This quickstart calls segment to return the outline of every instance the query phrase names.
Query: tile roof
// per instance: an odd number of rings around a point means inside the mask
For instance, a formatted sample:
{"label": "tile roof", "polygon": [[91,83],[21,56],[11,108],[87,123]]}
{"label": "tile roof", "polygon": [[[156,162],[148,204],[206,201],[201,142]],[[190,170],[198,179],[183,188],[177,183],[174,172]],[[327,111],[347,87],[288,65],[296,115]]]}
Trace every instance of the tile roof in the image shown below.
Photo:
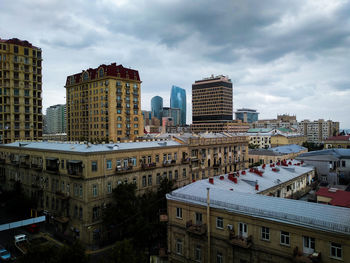
{"label": "tile roof", "polygon": [[350,208],[350,192],[341,190],[334,188],[328,188],[322,187],[324,188],[320,188],[316,193],[317,196],[320,196],[332,198],[332,199],[330,202],[331,205],[337,206],[346,207]]}
{"label": "tile roof", "polygon": [[328,141],[350,141],[350,135],[344,135],[340,136],[336,136],[330,137],[327,139],[325,140]]}

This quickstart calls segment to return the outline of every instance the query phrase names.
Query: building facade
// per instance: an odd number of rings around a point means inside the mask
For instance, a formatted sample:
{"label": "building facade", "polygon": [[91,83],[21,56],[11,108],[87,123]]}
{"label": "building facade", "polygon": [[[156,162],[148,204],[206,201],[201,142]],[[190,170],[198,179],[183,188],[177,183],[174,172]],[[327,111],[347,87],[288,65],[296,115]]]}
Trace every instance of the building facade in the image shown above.
{"label": "building facade", "polygon": [[258,120],[258,114],[257,110],[243,108],[241,109],[237,109],[237,111],[235,113],[236,120],[241,120],[242,122],[249,123],[257,122]]}
{"label": "building facade", "polygon": [[172,86],[170,100],[170,108],[176,108],[180,109],[180,125],[182,126],[186,125],[186,90],[176,86]]}
{"label": "building facade", "polygon": [[215,188],[209,183],[198,184],[197,182],[167,194],[168,208],[168,246],[170,262],[232,262],[239,263],[252,262],[274,263],[297,262],[350,262],[350,233],[348,221],[350,210],[346,208],[274,197]]}
{"label": "building facade", "polygon": [[335,148],[341,148],[350,149],[350,135],[341,135],[337,136],[334,136],[330,137],[324,141],[325,147],[326,149]]}
{"label": "building facade", "polygon": [[50,134],[65,133],[66,131],[66,105],[62,104],[57,104],[59,105],[53,105],[46,109],[46,133]]}
{"label": "building facade", "polygon": [[337,135],[339,132],[339,122],[335,122],[331,120],[326,121],[322,119],[321,119],[313,121],[305,120],[304,120],[298,123],[298,132],[299,132],[307,137],[307,142],[309,142],[317,144],[324,143],[325,140],[330,137],[333,136]]}
{"label": "building facade", "polygon": [[233,118],[233,103],[232,99],[233,89],[231,80],[226,76],[219,75],[221,76],[206,78],[202,80],[195,81],[192,85],[192,128],[194,132],[203,132],[207,131],[220,132],[225,131],[225,123],[232,122]]}
{"label": "building facade", "polygon": [[295,129],[295,132],[298,128],[298,123],[295,115],[281,114],[283,115],[277,115],[277,119],[269,119],[257,120],[257,121],[250,124],[251,128],[266,128],[273,129],[282,128]]}
{"label": "building facade", "polygon": [[181,122],[181,115],[182,113],[180,108],[163,107],[162,112],[162,118],[171,118],[172,124],[174,126],[178,126],[182,125]]}
{"label": "building facade", "polygon": [[151,99],[151,109],[153,116],[159,119],[160,121],[162,118],[163,102],[163,98],[159,96],[156,96]]}
{"label": "building facade", "polygon": [[101,65],[97,68],[93,69],[89,68],[81,73],[75,74],[67,77],[66,85],[67,115],[67,135],[69,140],[74,141],[111,141],[115,142],[120,141],[125,138],[132,140],[139,136],[143,136],[143,120],[141,112],[141,102],[140,98],[141,86],[141,82],[138,71],[131,69],[113,63],[110,65]]}
{"label": "building facade", "polygon": [[275,147],[285,145],[295,144],[300,145],[301,145],[308,140],[307,139],[303,134],[295,133],[277,133],[272,136],[271,137],[271,147]]}
{"label": "building facade", "polygon": [[[199,163],[198,159],[192,158],[191,149],[200,146],[180,139],[158,140],[151,140],[140,142],[132,142],[113,144],[101,144],[58,142],[16,142],[0,146],[0,184],[3,190],[11,190],[16,182],[20,182],[27,196],[36,197],[38,209],[50,215],[50,221],[58,232],[80,240],[84,243],[90,245],[97,244],[105,238],[102,225],[102,209],[111,201],[113,188],[122,183],[136,183],[138,195],[150,191],[155,191],[158,187],[161,179],[166,177],[170,180],[175,180],[175,187],[181,187],[190,183],[193,179],[201,179],[221,169],[235,169],[234,163],[242,166],[246,163],[237,161],[245,159],[247,143],[244,137],[237,136],[228,140],[209,138],[203,138],[203,144],[202,148],[211,153],[206,156],[203,164]],[[231,158],[231,163],[217,162],[218,156],[235,156],[236,160]],[[206,171],[203,175],[202,170]]]}
{"label": "building facade", "polygon": [[14,38],[8,40],[0,39],[0,143],[8,143],[17,140],[41,140],[43,127],[42,106],[42,50],[28,42]]}

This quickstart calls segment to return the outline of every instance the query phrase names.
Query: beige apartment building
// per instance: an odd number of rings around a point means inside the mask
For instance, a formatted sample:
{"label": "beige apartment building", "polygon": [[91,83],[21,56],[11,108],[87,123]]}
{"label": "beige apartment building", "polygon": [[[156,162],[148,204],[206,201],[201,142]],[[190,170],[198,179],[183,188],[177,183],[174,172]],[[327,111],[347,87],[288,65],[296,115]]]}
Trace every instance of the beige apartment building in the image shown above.
{"label": "beige apartment building", "polygon": [[27,41],[23,41],[16,38],[6,40],[0,38],[0,143],[8,143],[17,140],[38,140],[42,139],[42,128],[43,124],[42,113],[42,100],[41,96],[42,90],[42,52],[40,48],[34,46]]}
{"label": "beige apartment building", "polygon": [[131,69],[113,63],[110,65],[101,65],[97,68],[84,70],[80,73],[72,75],[67,77],[66,85],[67,129],[68,140],[73,141],[88,141],[93,142],[110,141],[117,142],[123,140],[134,140],[138,137],[143,135],[143,120],[141,110],[141,101],[140,97],[141,89],[141,82],[138,71]]}
{"label": "beige apartment building", "polygon": [[298,132],[306,136],[307,138],[307,142],[311,142],[317,144],[324,143],[324,141],[330,137],[335,136],[339,133],[339,122],[335,122],[331,120],[326,121],[322,119],[317,120],[313,121],[308,120],[304,120],[298,123]]}
{"label": "beige apartment building", "polygon": [[349,224],[350,210],[346,208],[275,197],[240,192],[228,189],[215,188],[209,183],[196,182],[167,194],[168,206],[168,246],[170,262],[212,262],[221,263],[226,262],[245,263],[250,262],[273,263],[296,262],[350,262],[350,233]]}
{"label": "beige apartment building", "polygon": [[[242,136],[230,137],[225,140],[218,135],[218,139],[210,138],[201,140],[202,145],[177,139],[160,141],[154,140],[138,142],[102,144],[62,142],[34,142],[28,141],[16,142],[0,146],[0,178],[2,189],[11,189],[16,181],[21,182],[25,192],[29,196],[35,196],[38,201],[38,209],[50,215],[50,222],[55,225],[59,234],[79,239],[86,244],[97,244],[105,238],[101,217],[103,208],[111,201],[113,188],[122,183],[133,183],[137,185],[137,193],[142,194],[148,191],[155,191],[158,187],[161,179],[166,177],[171,180],[175,180],[175,186],[180,187],[188,184],[194,180],[213,174],[222,170],[238,169],[237,165],[244,166],[245,162],[239,163],[238,160],[245,160],[247,152],[247,143]],[[195,159],[191,151],[200,147],[210,152],[202,166],[198,168],[200,159]],[[219,154],[224,160],[224,156],[235,156],[236,160],[231,159],[231,163],[219,162]],[[206,171],[203,176],[202,170]],[[205,167],[210,164],[210,168]]]}

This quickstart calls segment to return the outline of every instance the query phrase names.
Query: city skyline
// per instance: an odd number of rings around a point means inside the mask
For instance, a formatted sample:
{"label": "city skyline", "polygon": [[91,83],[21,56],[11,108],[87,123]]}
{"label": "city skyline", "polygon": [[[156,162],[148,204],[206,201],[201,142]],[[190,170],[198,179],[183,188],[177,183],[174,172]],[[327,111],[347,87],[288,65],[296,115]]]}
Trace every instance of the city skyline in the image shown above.
{"label": "city skyline", "polygon": [[[233,93],[234,110],[243,107],[257,109],[261,119],[275,118],[277,114],[288,113],[296,115],[299,122],[304,119],[316,120],[320,118],[339,121],[341,128],[350,128],[350,122],[346,115],[350,110],[347,100],[350,95],[350,80],[346,71],[349,65],[349,38],[350,26],[345,22],[349,15],[350,5],[349,1],[337,2],[316,1],[298,2],[271,1],[262,3],[254,1],[253,5],[258,8],[251,9],[252,3],[244,2],[203,2],[200,6],[195,3],[188,4],[183,1],[174,1],[163,3],[152,1],[146,3],[122,1],[117,3],[112,1],[92,2],[86,7],[77,1],[67,2],[53,1],[48,2],[36,1],[9,1],[5,0],[2,4],[0,15],[2,39],[17,38],[28,41],[43,49],[43,111],[52,104],[65,103],[64,78],[72,72],[78,72],[82,69],[116,62],[126,67],[137,68],[143,81],[141,91],[142,109],[149,110],[151,97],[158,95],[164,98],[164,105],[169,104],[167,100],[169,91],[161,88],[175,84],[185,89],[190,94],[192,81],[211,75],[227,74],[232,80],[234,88]],[[191,96],[187,95],[187,123],[191,123]],[[21,10],[34,7],[38,10],[30,15],[20,15]],[[9,23],[14,17],[17,23]]]}

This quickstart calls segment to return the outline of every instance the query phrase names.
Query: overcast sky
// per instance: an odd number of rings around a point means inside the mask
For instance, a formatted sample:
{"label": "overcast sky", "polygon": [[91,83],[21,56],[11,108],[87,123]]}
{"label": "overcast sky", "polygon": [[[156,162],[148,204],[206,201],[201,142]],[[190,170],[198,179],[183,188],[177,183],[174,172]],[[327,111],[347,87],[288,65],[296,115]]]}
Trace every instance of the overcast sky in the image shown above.
{"label": "overcast sky", "polygon": [[16,37],[30,42],[43,49],[43,100],[44,108],[57,103],[65,103],[65,91],[64,87],[66,76],[80,72],[84,69],[114,62],[138,70],[142,81],[142,109],[149,110],[151,97],[158,95],[163,97],[165,106],[169,106],[170,89],[173,84],[186,89],[188,105],[187,119],[191,121],[191,86],[194,81],[208,76],[221,74],[230,76],[234,85],[234,110],[243,107],[257,109],[260,113],[259,118],[276,118],[277,114],[287,113],[296,115],[298,120],[308,119],[312,120],[321,118],[339,121],[341,128],[350,128],[350,1],[298,0],[258,0],[254,1],[246,0],[131,0],[103,0],[99,1],[85,0],[0,0],[0,37],[6,39]]}

